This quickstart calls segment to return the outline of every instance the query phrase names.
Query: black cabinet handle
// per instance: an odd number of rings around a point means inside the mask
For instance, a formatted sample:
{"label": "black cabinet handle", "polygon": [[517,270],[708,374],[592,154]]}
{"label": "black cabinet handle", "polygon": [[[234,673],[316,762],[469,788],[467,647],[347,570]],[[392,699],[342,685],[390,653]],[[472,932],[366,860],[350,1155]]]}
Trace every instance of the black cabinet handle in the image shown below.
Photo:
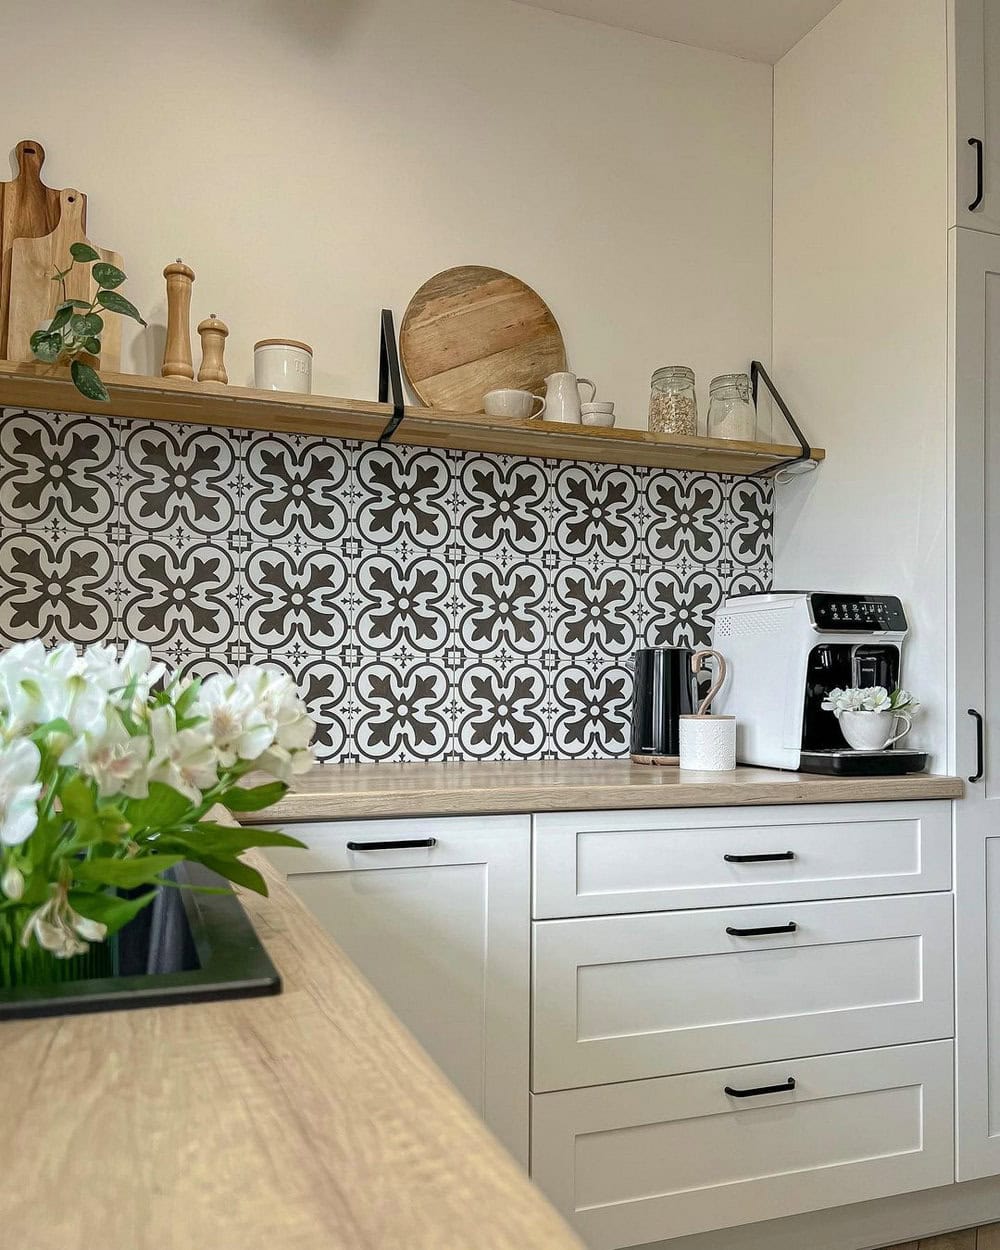
{"label": "black cabinet handle", "polygon": [[977,158],[977,190],[975,199],[968,206],[968,211],[975,211],[982,204],[984,197],[984,145],[982,140],[975,138],[969,138],[968,144],[976,148]]}
{"label": "black cabinet handle", "polygon": [[731,1097],[738,1098],[745,1098],[792,1091],[796,1088],[796,1082],[794,1078],[789,1078],[786,1082],[777,1085],[740,1090],[728,1086],[724,1086],[724,1092]]}
{"label": "black cabinet handle", "polygon": [[724,861],[731,863],[750,863],[794,860],[796,854],[791,851],[776,853],[754,854],[743,855],[737,854],[723,854]]}
{"label": "black cabinet handle", "polygon": [[974,709],[969,708],[967,713],[975,719],[977,735],[977,758],[976,771],[974,775],[969,776],[968,780],[973,783],[981,781],[984,775],[984,719],[981,713]]}
{"label": "black cabinet handle", "polygon": [[797,924],[793,921],[785,925],[745,928],[739,928],[730,926],[726,926],[726,933],[733,936],[747,937],[786,933],[791,933],[797,931]]}
{"label": "black cabinet handle", "polygon": [[433,837],[422,839],[407,839],[384,841],[372,841],[364,842],[348,841],[346,845],[347,849],[353,851],[369,851],[430,848],[436,846],[437,839]]}

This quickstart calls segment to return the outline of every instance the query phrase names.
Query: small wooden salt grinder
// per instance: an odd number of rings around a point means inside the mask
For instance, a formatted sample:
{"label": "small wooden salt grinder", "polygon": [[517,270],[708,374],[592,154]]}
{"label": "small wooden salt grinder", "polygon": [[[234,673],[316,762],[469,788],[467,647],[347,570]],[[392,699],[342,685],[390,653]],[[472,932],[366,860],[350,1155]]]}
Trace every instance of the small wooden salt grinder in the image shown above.
{"label": "small wooden salt grinder", "polygon": [[178,258],[176,262],[167,266],[163,272],[167,286],[167,334],[161,375],[165,377],[184,377],[193,380],[194,375],[190,328],[190,311],[192,287],[195,276],[193,270]]}
{"label": "small wooden salt grinder", "polygon": [[228,384],[228,376],[224,363],[225,340],[230,332],[226,324],[217,318],[214,312],[208,318],[199,323],[197,329],[202,345],[202,360],[197,380]]}

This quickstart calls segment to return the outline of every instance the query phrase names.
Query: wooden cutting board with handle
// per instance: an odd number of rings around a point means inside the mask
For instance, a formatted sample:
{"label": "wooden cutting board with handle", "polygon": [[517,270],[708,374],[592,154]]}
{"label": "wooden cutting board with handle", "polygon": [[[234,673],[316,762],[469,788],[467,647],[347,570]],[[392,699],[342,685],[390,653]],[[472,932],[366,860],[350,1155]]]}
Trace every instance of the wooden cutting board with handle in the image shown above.
{"label": "wooden cutting board with handle", "polygon": [[513,388],[539,392],[548,373],[566,369],[566,354],[561,332],[553,314],[540,296],[521,280],[501,270],[480,266],[462,266],[441,272],[422,285],[411,300],[403,319],[400,335],[401,362],[415,394],[429,407],[458,412],[481,413],[485,393],[498,388]]}
{"label": "wooden cutting board with handle", "polygon": [[[60,215],[60,191],[43,185],[41,175],[46,152],[38,141],[26,139],[16,144],[17,175],[12,181],[0,182],[0,358],[10,359],[7,349],[7,335],[12,243],[17,238],[32,238],[47,235],[58,226]],[[83,196],[82,222],[86,226],[86,197]]]}
{"label": "wooden cutting board with handle", "polygon": [[[73,188],[60,191],[60,221],[52,232],[40,238],[17,238],[12,245],[11,276],[7,347],[9,360],[31,361],[30,335],[53,317],[57,305],[62,299],[61,285],[51,280],[56,271],[67,267],[71,260],[70,247],[75,242],[90,243],[85,234],[83,219],[86,198]],[[99,367],[112,372],[120,371],[121,347],[121,319],[117,314],[103,313],[105,326]],[[91,300],[97,288],[90,277],[91,265],[77,263],[66,280],[68,298]],[[92,244],[102,259],[122,269],[123,263],[119,254]]]}

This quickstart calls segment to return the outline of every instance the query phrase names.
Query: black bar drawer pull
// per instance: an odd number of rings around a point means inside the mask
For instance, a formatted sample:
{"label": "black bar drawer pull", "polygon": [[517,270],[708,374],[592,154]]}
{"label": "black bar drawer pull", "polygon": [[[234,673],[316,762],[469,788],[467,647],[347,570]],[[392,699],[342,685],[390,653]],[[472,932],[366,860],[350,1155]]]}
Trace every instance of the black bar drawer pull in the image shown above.
{"label": "black bar drawer pull", "polygon": [[970,708],[967,713],[974,718],[976,725],[977,757],[976,770],[975,774],[968,777],[969,782],[974,783],[981,781],[984,774],[984,719],[981,713],[975,709]]}
{"label": "black bar drawer pull", "polygon": [[797,923],[791,922],[785,925],[761,927],[741,928],[726,926],[726,933],[733,936],[747,937],[786,933],[794,933],[797,929]]}
{"label": "black bar drawer pull", "polygon": [[348,850],[355,851],[370,851],[408,849],[422,849],[431,848],[436,845],[437,839],[433,837],[422,839],[406,839],[386,841],[376,841],[362,842],[348,841],[346,845]]}
{"label": "black bar drawer pull", "polygon": [[724,1086],[724,1091],[728,1096],[736,1098],[745,1098],[793,1091],[796,1087],[796,1082],[794,1078],[789,1078],[786,1082],[777,1085],[740,1090],[728,1086]]}
{"label": "black bar drawer pull", "polygon": [[968,211],[976,211],[982,203],[984,198],[984,145],[982,140],[975,138],[968,138],[968,144],[976,150],[976,173],[977,179],[975,199],[968,205]]}
{"label": "black bar drawer pull", "polygon": [[795,854],[792,850],[778,853],[752,854],[745,855],[735,854],[723,854],[724,861],[731,863],[751,863],[795,860]]}

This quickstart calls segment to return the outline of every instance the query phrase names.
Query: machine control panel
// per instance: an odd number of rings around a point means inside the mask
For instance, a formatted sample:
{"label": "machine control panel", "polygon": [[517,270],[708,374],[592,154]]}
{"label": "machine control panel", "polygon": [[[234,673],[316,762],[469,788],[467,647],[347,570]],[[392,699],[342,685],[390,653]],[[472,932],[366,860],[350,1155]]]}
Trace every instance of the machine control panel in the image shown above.
{"label": "machine control panel", "polygon": [[883,631],[906,632],[907,620],[899,597],[890,596],[849,595],[824,593],[811,593],[810,600],[813,619],[817,628],[824,631],[865,632],[879,632]]}

